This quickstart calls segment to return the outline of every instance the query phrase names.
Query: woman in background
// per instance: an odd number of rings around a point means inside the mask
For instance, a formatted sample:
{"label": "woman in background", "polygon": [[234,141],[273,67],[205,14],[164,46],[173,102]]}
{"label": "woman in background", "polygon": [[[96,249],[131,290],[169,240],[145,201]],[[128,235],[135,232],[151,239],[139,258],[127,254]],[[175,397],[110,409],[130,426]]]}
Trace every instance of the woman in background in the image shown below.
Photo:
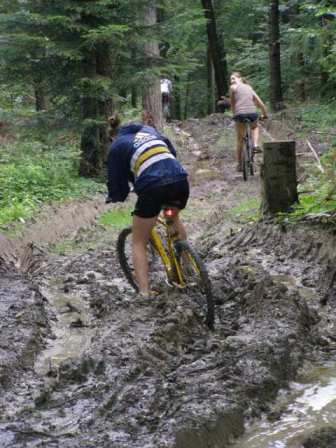
{"label": "woman in background", "polygon": [[245,133],[245,127],[246,125],[244,121],[248,118],[251,122],[252,143],[254,152],[260,152],[259,141],[259,130],[258,123],[259,115],[257,111],[258,107],[262,113],[262,118],[267,118],[267,109],[265,105],[253,89],[242,76],[239,72],[232,72],[230,79],[230,101],[236,128],[236,147],[237,167],[237,171],[242,171],[242,158],[243,140]]}

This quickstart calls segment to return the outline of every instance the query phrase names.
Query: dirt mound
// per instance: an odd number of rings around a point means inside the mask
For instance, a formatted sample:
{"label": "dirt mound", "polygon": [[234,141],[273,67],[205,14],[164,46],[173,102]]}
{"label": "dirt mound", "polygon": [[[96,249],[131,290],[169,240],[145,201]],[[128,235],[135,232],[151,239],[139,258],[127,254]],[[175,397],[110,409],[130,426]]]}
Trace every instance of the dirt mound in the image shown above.
{"label": "dirt mound", "polygon": [[27,245],[34,243],[40,245],[51,245],[68,238],[72,238],[80,229],[86,228],[92,226],[95,222],[97,216],[106,208],[103,197],[99,197],[94,199],[50,206],[46,206],[37,217],[26,224],[22,232],[15,236],[8,236],[4,234],[0,234],[0,257],[17,262],[21,257]]}

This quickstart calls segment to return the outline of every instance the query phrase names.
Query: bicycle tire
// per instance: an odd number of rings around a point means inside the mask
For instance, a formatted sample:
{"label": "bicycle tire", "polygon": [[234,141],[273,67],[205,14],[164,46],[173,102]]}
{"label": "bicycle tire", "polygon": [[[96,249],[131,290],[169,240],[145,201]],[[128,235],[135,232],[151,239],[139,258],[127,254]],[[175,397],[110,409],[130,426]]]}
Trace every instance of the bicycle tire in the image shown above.
{"label": "bicycle tire", "polygon": [[253,146],[251,134],[251,133],[250,129],[247,135],[247,144],[248,162],[248,167],[249,173],[252,177],[254,174],[254,166],[253,161],[254,157],[253,150]]}
{"label": "bicycle tire", "polygon": [[[139,290],[136,279],[133,266],[131,240],[132,228],[130,227],[122,230],[118,236],[117,245],[117,253],[120,266],[128,282],[137,293]],[[163,282],[167,282],[167,274],[161,258],[154,247],[149,240],[147,257],[149,270],[149,282],[155,291]]]}
{"label": "bicycle tire", "polygon": [[134,274],[134,273],[129,261],[129,257],[126,252],[126,246],[127,238],[132,234],[132,228],[129,227],[122,230],[118,236],[117,245],[117,253],[120,266],[127,280],[132,287],[137,293],[139,291]]}
{"label": "bicycle tire", "polygon": [[249,173],[252,177],[254,174],[254,163],[253,165],[254,160],[253,147],[251,138],[250,136],[248,148],[249,156]]}
{"label": "bicycle tire", "polygon": [[168,103],[163,106],[163,117],[167,120],[171,119],[170,118],[170,106]]}
{"label": "bicycle tire", "polygon": [[254,176],[254,162],[253,158],[254,159],[252,151],[251,150],[250,163],[250,175],[253,176]]}
{"label": "bicycle tire", "polygon": [[[186,289],[194,289],[194,292],[201,293],[201,296],[206,299],[205,306],[206,308],[205,313],[202,310],[201,314],[205,314],[205,322],[212,331],[214,328],[214,303],[213,301],[211,284],[206,267],[200,257],[189,244],[187,241],[178,241],[175,245],[177,256],[186,284]],[[196,285],[192,286],[188,285],[188,280],[189,274],[187,271],[185,254],[189,255],[188,258],[192,263],[190,264],[193,270],[199,278],[199,280]],[[202,304],[200,308],[204,308]]]}
{"label": "bicycle tire", "polygon": [[243,177],[244,181],[247,181],[249,173],[249,159],[247,142],[245,142],[243,150],[242,159]]}

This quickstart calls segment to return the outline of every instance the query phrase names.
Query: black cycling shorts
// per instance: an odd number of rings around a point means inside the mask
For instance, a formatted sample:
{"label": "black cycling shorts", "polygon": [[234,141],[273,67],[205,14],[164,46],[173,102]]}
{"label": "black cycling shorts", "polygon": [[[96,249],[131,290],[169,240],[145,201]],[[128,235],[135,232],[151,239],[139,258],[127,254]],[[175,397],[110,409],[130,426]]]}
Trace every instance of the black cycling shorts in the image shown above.
{"label": "black cycling shorts", "polygon": [[258,119],[259,118],[259,114],[257,113],[245,113],[243,114],[238,114],[233,117],[233,119],[237,122],[244,122],[248,121],[252,123],[256,122]]}
{"label": "black cycling shorts", "polygon": [[133,214],[142,218],[151,218],[159,215],[163,205],[168,205],[180,209],[184,209],[187,203],[189,196],[189,184],[186,178],[181,181],[156,187],[140,193],[137,200]]}

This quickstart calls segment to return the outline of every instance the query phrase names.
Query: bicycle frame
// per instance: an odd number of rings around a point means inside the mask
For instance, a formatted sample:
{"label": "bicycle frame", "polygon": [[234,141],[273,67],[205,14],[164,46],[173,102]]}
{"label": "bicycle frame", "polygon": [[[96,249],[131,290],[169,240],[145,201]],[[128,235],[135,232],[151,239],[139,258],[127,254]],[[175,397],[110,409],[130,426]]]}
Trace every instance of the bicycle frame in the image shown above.
{"label": "bicycle frame", "polygon": [[251,124],[250,121],[245,121],[244,124],[245,124],[245,128],[244,143],[242,156],[243,166],[243,177],[246,182],[247,179],[249,174],[252,175],[254,174],[253,161],[252,138]]}
{"label": "bicycle frame", "polygon": [[247,149],[248,147],[249,162],[251,161],[251,157],[252,151],[251,152],[252,143],[252,139],[250,122],[246,122],[245,125],[245,134],[244,139]]}
{"label": "bicycle frame", "polygon": [[161,238],[155,227],[151,230],[150,241],[161,258],[165,268],[169,282],[180,287],[185,287],[185,283],[182,272],[175,254],[175,248],[174,246],[178,239],[177,233],[173,227],[173,220],[168,218],[163,219],[159,216],[157,223],[165,228],[167,244],[167,248],[165,248]]}

